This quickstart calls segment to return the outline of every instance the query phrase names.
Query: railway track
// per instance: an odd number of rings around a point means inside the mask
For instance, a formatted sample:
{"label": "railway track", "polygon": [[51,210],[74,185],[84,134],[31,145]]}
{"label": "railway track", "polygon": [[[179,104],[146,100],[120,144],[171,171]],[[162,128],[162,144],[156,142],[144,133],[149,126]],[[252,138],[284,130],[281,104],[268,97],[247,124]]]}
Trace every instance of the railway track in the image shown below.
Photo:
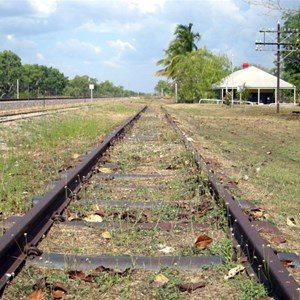
{"label": "railway track", "polygon": [[91,101],[91,99],[85,98],[64,98],[60,99],[48,98],[40,98],[24,100],[25,99],[10,99],[0,100],[0,123],[4,123],[24,119],[37,117],[45,115],[79,109],[90,106],[91,104],[96,102],[101,101],[116,99],[125,99],[123,98],[107,98],[103,97],[101,98],[96,98]]}
{"label": "railway track", "polygon": [[[245,203],[235,201],[230,192],[230,182],[222,185],[211,164],[205,162],[192,146],[190,140],[176,125],[166,111],[152,107],[143,109],[105,139],[102,144],[87,155],[78,167],[67,172],[49,193],[34,200],[34,206],[24,217],[11,219],[0,241],[0,287],[3,293],[3,299],[21,299],[33,293],[42,294],[50,299],[70,299],[103,299],[125,298],[132,299],[177,299],[181,297],[189,299],[228,299],[229,293],[233,299],[242,299],[239,282],[245,285],[253,275],[267,286],[270,296],[280,299],[299,299],[299,286],[280,261],[280,257],[269,246],[268,242],[262,238],[241,208]],[[19,269],[19,276],[13,278]]]}
{"label": "railway track", "polygon": [[0,99],[0,112],[4,112],[8,110],[21,109],[27,109],[35,107],[43,107],[43,108],[51,106],[62,105],[60,104],[68,105],[72,105],[76,103],[79,104],[84,103],[88,104],[89,103],[106,100],[117,99],[129,99],[131,98],[123,97],[109,97],[93,98],[93,100],[90,99],[92,98],[87,98],[81,97],[83,98],[43,98],[21,99]]}
{"label": "railway track", "polygon": [[26,111],[28,112],[21,111],[13,113],[3,114],[0,115],[0,123],[4,123],[31,118],[43,116],[56,113],[60,113],[69,111],[74,110],[81,109],[86,106],[78,106],[74,107],[62,108],[46,109],[42,110]]}

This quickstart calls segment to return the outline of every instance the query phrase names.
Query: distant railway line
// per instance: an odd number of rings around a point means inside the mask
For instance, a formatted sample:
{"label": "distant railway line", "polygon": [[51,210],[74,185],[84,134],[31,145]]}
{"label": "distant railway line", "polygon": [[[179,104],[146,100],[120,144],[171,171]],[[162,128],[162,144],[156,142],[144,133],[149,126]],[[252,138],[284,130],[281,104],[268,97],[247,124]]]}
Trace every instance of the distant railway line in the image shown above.
{"label": "distant railway line", "polygon": [[120,99],[125,99],[127,98],[119,97],[100,97],[94,98],[92,99],[87,97],[77,98],[69,98],[62,97],[58,98],[43,98],[21,99],[17,99],[13,98],[9,99],[0,99],[0,113],[5,110],[16,109],[20,109],[36,107],[50,106],[54,105],[63,104],[86,103],[88,103],[94,101],[113,99],[119,98]]}
{"label": "distant railway line", "polygon": [[[103,98],[93,98],[91,101],[91,98],[45,98],[23,99],[0,99],[0,123],[10,122],[18,120],[46,115],[54,113],[62,112],[70,110],[75,110],[81,108],[94,102],[103,100],[116,99],[114,98],[101,97]],[[121,99],[127,99],[125,98],[118,98]]]}

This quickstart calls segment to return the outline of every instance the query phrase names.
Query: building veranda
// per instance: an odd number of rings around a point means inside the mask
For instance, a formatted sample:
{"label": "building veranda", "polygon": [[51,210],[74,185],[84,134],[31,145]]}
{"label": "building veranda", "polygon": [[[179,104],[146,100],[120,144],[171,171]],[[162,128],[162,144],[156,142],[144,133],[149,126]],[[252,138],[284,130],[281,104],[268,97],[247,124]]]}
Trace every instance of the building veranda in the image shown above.
{"label": "building veranda", "polygon": [[[248,64],[244,64],[242,69],[232,73],[226,77],[220,82],[214,85],[213,89],[215,90],[218,95],[219,99],[225,100],[228,94],[230,98],[239,100],[238,93],[244,90],[247,90],[247,95],[248,99],[242,99],[250,102],[258,104],[268,104],[277,102],[276,96],[277,86],[277,77],[266,72],[254,66],[249,66]],[[280,78],[280,90],[293,90],[293,103],[296,104],[296,86],[285,81]]]}

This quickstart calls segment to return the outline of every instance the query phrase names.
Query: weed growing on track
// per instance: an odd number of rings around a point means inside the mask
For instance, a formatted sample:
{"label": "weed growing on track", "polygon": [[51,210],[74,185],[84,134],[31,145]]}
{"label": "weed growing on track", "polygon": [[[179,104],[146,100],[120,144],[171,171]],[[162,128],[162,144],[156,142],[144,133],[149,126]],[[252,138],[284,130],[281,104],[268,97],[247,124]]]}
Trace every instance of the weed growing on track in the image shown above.
{"label": "weed growing on track", "polygon": [[256,282],[254,279],[250,278],[241,278],[242,275],[240,275],[231,283],[234,284],[240,291],[240,296],[236,299],[239,300],[247,300],[260,299],[261,297],[265,297],[267,296],[267,292],[263,285]]}
{"label": "weed growing on track", "polygon": [[211,255],[222,256],[225,261],[227,267],[231,267],[233,266],[232,259],[234,252],[234,250],[232,240],[226,239],[222,240],[224,241],[216,241],[210,245],[208,246],[208,250]]}

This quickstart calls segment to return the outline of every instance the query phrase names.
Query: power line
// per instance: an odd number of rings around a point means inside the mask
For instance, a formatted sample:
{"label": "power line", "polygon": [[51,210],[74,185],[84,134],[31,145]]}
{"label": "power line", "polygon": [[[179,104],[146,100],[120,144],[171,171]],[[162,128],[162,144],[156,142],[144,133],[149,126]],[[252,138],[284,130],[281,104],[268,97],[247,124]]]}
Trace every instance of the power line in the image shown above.
{"label": "power line", "polygon": [[[277,63],[276,61],[277,69],[277,77],[276,100],[276,110],[279,114],[280,92],[280,78],[281,56],[281,51],[287,52],[286,56],[281,59],[285,59],[288,56],[293,52],[298,50],[297,45],[299,42],[297,39],[296,43],[285,42],[294,35],[298,35],[299,31],[298,29],[284,28],[280,28],[280,22],[278,21],[277,25],[277,29],[261,29],[259,32],[263,33],[263,40],[257,41],[255,43],[257,51],[266,51],[271,50],[264,47],[267,46],[276,46],[276,48],[270,51],[277,51]],[[268,35],[274,33],[276,33],[276,38],[271,37],[273,41],[266,40],[270,36]],[[281,34],[286,35],[281,41]],[[283,50],[282,47],[286,47]]]}

